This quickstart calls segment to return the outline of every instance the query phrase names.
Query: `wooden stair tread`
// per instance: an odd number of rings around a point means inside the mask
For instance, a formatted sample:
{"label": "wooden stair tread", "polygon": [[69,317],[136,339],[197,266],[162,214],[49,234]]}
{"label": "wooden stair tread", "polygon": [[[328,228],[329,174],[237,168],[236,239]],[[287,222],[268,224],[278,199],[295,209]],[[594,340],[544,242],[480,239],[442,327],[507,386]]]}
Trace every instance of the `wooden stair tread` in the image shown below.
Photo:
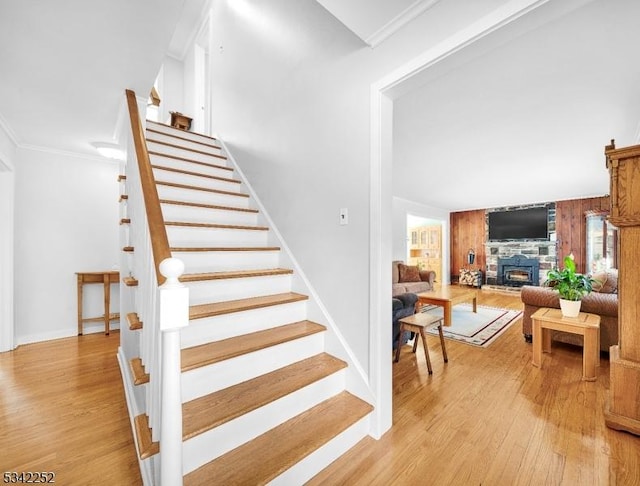
{"label": "wooden stair tread", "polygon": [[178,279],[183,283],[188,282],[226,279],[245,278],[267,276],[271,276],[292,274],[294,270],[279,268],[273,269],[266,269],[250,270],[232,271],[212,272],[185,274]]}
{"label": "wooden stair tread", "polygon": [[134,252],[134,247],[132,246],[126,246],[122,248],[122,251],[127,252]]}
{"label": "wooden stair tread", "polygon": [[221,149],[221,147],[217,145],[211,144],[201,141],[193,140],[176,134],[163,132],[162,131],[146,127],[146,131],[161,135],[170,137],[193,143],[199,144],[208,147],[215,149]]}
{"label": "wooden stair tread", "polygon": [[[177,156],[150,150],[147,152],[151,155],[168,158],[181,161],[213,168],[230,171],[235,170],[231,167],[210,163],[200,161],[184,157]],[[215,156],[217,157],[226,160],[226,157],[220,156]]]}
{"label": "wooden stair tread", "polygon": [[237,211],[241,212],[256,213],[260,212],[257,209],[218,205],[192,202],[163,199],[159,199],[161,204],[165,204],[185,206],[202,208],[220,210]]}
{"label": "wooden stair tread", "polygon": [[183,404],[183,440],[187,440],[279,399],[331,375],[347,366],[345,362],[325,353],[317,355],[292,364],[222,390],[210,394]]}
{"label": "wooden stair tread", "polygon": [[123,283],[124,282],[126,286],[131,287],[138,286],[138,280],[133,277],[126,277],[124,278],[123,279]]}
{"label": "wooden stair tread", "polygon": [[187,189],[226,195],[242,197],[249,197],[249,195],[245,193],[241,193],[232,191],[228,191],[204,187],[178,183],[174,183],[166,181],[156,181],[156,185],[162,185],[182,189]]}
{"label": "wooden stair tread", "polygon": [[165,225],[169,226],[190,227],[207,228],[230,229],[248,230],[263,231],[268,231],[270,227],[264,226],[240,225],[219,224],[215,223],[180,222],[178,221],[165,221]]}
{"label": "wooden stair tread", "polygon": [[126,317],[129,325],[129,329],[132,330],[137,330],[142,329],[143,325],[142,321],[139,320],[139,317],[137,313],[133,312],[129,313],[128,313]]}
{"label": "wooden stair tread", "polygon": [[145,413],[134,417],[134,424],[136,432],[136,437],[140,459],[146,459],[158,453],[159,451],[159,442],[153,442],[152,437],[151,430],[148,423],[148,417]]}
{"label": "wooden stair tread", "polygon": [[275,294],[264,296],[213,303],[192,305],[189,310],[189,318],[191,320],[244,311],[284,304],[297,302],[308,299],[308,296],[292,292]]}
{"label": "wooden stair tread", "polygon": [[146,137],[146,141],[148,142],[182,150],[208,156],[218,156],[218,154],[213,154],[210,152],[195,149],[171,143],[153,139]]}
{"label": "wooden stair tread", "polygon": [[150,378],[148,373],[146,373],[144,367],[140,358],[134,358],[129,361],[130,367],[134,381],[134,385],[139,385],[143,384],[148,383]]}
{"label": "wooden stair tread", "polygon": [[217,140],[216,138],[200,133],[181,129],[168,124],[147,119],[146,122],[149,123],[157,125],[166,127],[179,132],[184,132],[199,136],[204,138],[213,140]]}
{"label": "wooden stair tread", "polygon": [[241,184],[240,180],[211,175],[192,171],[157,165],[150,165],[154,169],[161,170],[199,177],[237,184]]}
{"label": "wooden stair tread", "polygon": [[234,251],[242,252],[246,252],[275,251],[279,251],[281,247],[172,247],[169,249],[173,252],[236,252]]}
{"label": "wooden stair tread", "polygon": [[183,372],[229,359],[280,344],[321,332],[326,330],[325,326],[306,320],[256,332],[212,342],[181,350],[181,367]]}
{"label": "wooden stair tread", "polygon": [[347,392],[342,392],[280,425],[266,433],[210,462],[185,476],[184,486],[208,485],[214,480],[220,484],[265,484],[272,480],[371,412],[372,406]]}

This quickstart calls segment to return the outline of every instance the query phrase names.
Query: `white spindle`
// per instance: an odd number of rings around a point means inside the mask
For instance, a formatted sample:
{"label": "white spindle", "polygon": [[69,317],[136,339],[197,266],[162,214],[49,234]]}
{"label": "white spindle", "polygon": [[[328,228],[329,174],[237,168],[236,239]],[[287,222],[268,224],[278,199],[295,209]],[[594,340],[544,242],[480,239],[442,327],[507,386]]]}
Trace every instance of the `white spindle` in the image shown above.
{"label": "white spindle", "polygon": [[162,334],[162,372],[161,432],[160,444],[161,464],[160,468],[161,484],[165,486],[182,485],[182,414],[181,391],[180,334],[180,329],[188,325],[189,313],[189,297],[188,288],[181,284],[178,279],[184,273],[184,264],[179,259],[169,258],[162,261],[160,265],[160,272],[166,279],[165,283],[159,288],[158,296],[159,306],[159,328]]}

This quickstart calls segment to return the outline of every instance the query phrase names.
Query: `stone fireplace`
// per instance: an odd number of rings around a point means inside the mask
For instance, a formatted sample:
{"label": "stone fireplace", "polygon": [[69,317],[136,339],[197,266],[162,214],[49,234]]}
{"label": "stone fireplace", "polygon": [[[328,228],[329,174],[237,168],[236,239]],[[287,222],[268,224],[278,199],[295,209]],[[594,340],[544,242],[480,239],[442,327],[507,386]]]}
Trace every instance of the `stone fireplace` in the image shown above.
{"label": "stone fireplace", "polygon": [[523,255],[516,255],[509,258],[498,258],[496,276],[496,284],[501,286],[520,287],[524,285],[539,285],[539,276],[540,262],[535,258],[528,258]]}
{"label": "stone fireplace", "polygon": [[[522,285],[541,285],[546,279],[548,271],[556,266],[556,241],[511,241],[509,242],[487,242],[485,247],[487,264],[486,275],[486,285],[506,289],[518,290]],[[507,273],[505,280],[505,269]]]}

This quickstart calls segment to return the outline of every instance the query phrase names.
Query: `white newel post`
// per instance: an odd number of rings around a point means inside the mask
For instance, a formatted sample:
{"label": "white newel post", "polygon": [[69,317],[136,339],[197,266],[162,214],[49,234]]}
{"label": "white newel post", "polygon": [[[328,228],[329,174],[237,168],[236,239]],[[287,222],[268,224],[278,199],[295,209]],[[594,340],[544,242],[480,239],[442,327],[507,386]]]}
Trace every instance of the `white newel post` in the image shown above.
{"label": "white newel post", "polygon": [[162,486],[178,486],[183,484],[182,463],[182,418],[180,340],[180,329],[187,326],[189,317],[188,288],[181,284],[178,279],[184,273],[184,264],[180,259],[169,258],[162,261],[160,265],[160,272],[166,279],[165,283],[159,287],[159,320],[162,337],[162,358],[161,373],[162,377],[161,394],[160,481]]}

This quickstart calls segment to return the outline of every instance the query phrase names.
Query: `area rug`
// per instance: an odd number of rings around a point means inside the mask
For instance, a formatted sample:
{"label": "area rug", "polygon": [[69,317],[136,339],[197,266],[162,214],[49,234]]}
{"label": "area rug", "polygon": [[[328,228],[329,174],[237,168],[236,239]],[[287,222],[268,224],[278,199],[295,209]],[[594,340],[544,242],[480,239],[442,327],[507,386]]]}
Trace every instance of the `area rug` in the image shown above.
{"label": "area rug", "polygon": [[[522,316],[522,311],[481,306],[477,305],[477,313],[473,313],[471,304],[464,303],[456,305],[452,308],[452,326],[443,326],[443,337],[475,346],[486,347],[492,343],[507,329]],[[421,311],[442,317],[444,308],[435,306],[425,306]],[[434,335],[438,334],[437,328],[429,328],[428,333]]]}

